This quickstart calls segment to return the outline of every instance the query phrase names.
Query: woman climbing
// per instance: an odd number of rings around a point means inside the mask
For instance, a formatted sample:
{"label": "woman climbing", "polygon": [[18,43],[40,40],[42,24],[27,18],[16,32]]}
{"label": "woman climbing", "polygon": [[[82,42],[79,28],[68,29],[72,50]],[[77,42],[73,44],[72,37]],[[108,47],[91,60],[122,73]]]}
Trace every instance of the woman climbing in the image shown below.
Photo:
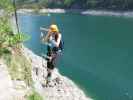
{"label": "woman climbing", "polygon": [[46,85],[50,82],[51,78],[52,72],[56,66],[58,57],[60,55],[59,51],[60,53],[61,43],[61,37],[62,39],[61,33],[60,33],[58,28],[57,25],[53,24],[49,27],[47,35],[45,36],[44,41],[47,45],[47,71],[48,73],[46,79]]}

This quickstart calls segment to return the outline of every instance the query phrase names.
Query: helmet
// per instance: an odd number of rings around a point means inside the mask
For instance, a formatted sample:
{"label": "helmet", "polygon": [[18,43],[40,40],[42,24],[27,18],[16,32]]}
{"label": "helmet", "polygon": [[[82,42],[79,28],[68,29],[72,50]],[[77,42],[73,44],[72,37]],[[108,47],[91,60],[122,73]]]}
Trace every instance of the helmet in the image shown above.
{"label": "helmet", "polygon": [[59,30],[57,26],[58,25],[53,24],[50,26],[50,30],[53,32],[59,32]]}

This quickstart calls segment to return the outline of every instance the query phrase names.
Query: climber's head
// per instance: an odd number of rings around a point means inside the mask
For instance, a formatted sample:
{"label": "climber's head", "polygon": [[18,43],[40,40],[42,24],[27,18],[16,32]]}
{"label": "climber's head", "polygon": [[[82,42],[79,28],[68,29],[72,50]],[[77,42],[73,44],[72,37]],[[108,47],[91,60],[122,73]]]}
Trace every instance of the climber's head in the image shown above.
{"label": "climber's head", "polygon": [[57,25],[53,24],[51,26],[50,24],[50,29],[52,32],[59,33],[59,30]]}

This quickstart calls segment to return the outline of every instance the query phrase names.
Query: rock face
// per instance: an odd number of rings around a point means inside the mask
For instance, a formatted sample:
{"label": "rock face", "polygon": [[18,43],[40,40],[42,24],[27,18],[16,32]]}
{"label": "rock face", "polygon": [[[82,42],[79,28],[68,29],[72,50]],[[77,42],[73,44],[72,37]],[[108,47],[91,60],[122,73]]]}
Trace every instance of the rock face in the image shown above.
{"label": "rock face", "polygon": [[[21,83],[18,81],[12,81],[7,69],[7,66],[3,63],[4,62],[0,60],[0,100],[25,100],[24,96],[27,91],[27,89],[22,88],[24,89],[18,89],[13,86],[20,86],[22,82]],[[18,85],[17,85],[13,83],[18,83]]]}
{"label": "rock face", "polygon": [[45,78],[47,74],[46,62],[47,61],[42,58],[34,54],[33,52],[26,48],[24,48],[23,51],[24,55],[28,57],[31,60],[32,64],[32,77],[35,84],[34,85],[34,86],[38,93],[44,97],[44,100],[91,100],[93,99],[86,97],[88,96],[85,96],[84,92],[77,87],[71,80],[66,77],[65,77],[60,74],[59,73],[57,69],[54,70],[52,75],[52,79],[49,86],[45,87],[46,80]]}
{"label": "rock face", "polygon": [[0,100],[11,100],[12,96],[11,92],[12,82],[11,84],[11,79],[5,66],[2,62],[1,60],[0,65]]}

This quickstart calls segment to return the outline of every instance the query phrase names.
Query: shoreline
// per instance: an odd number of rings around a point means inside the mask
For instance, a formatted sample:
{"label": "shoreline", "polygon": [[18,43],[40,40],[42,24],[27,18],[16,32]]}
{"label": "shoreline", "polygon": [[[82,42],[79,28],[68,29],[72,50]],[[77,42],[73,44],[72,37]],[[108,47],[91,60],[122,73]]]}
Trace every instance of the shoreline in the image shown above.
{"label": "shoreline", "polygon": [[122,17],[120,16],[125,17],[133,17],[133,11],[115,11],[101,10],[87,10],[80,13],[83,15],[89,15],[102,16],[113,16]]}
{"label": "shoreline", "polygon": [[58,8],[56,9],[40,9],[36,11],[37,10],[31,9],[18,9],[17,13],[18,12],[20,14],[33,14],[31,13],[39,14],[43,14],[56,13],[60,13],[58,14],[65,13],[75,13],[83,15],[88,15],[101,16],[105,16],[103,15],[108,16],[116,16],[120,17],[118,16],[122,17],[120,16],[127,17],[133,17],[133,11],[116,11],[102,10],[94,10],[90,9],[86,10],[82,9],[62,9]]}
{"label": "shoreline", "polygon": [[[64,76],[59,73],[58,69],[55,68],[54,72],[53,70],[52,79],[52,84],[57,84],[52,87],[42,87],[42,84],[44,84],[44,77],[48,76],[47,75],[47,73],[46,60],[45,60],[41,57],[35,54],[29,49],[25,47],[23,47],[23,54],[31,61],[32,65],[32,78],[35,84],[34,85],[35,88],[38,93],[48,100],[54,100],[52,99],[57,100],[93,100],[92,98],[88,97],[82,89],[70,79],[68,77]],[[56,83],[55,80],[57,78],[61,79],[60,80],[60,83]],[[36,71],[38,71],[38,75],[36,75]]]}

